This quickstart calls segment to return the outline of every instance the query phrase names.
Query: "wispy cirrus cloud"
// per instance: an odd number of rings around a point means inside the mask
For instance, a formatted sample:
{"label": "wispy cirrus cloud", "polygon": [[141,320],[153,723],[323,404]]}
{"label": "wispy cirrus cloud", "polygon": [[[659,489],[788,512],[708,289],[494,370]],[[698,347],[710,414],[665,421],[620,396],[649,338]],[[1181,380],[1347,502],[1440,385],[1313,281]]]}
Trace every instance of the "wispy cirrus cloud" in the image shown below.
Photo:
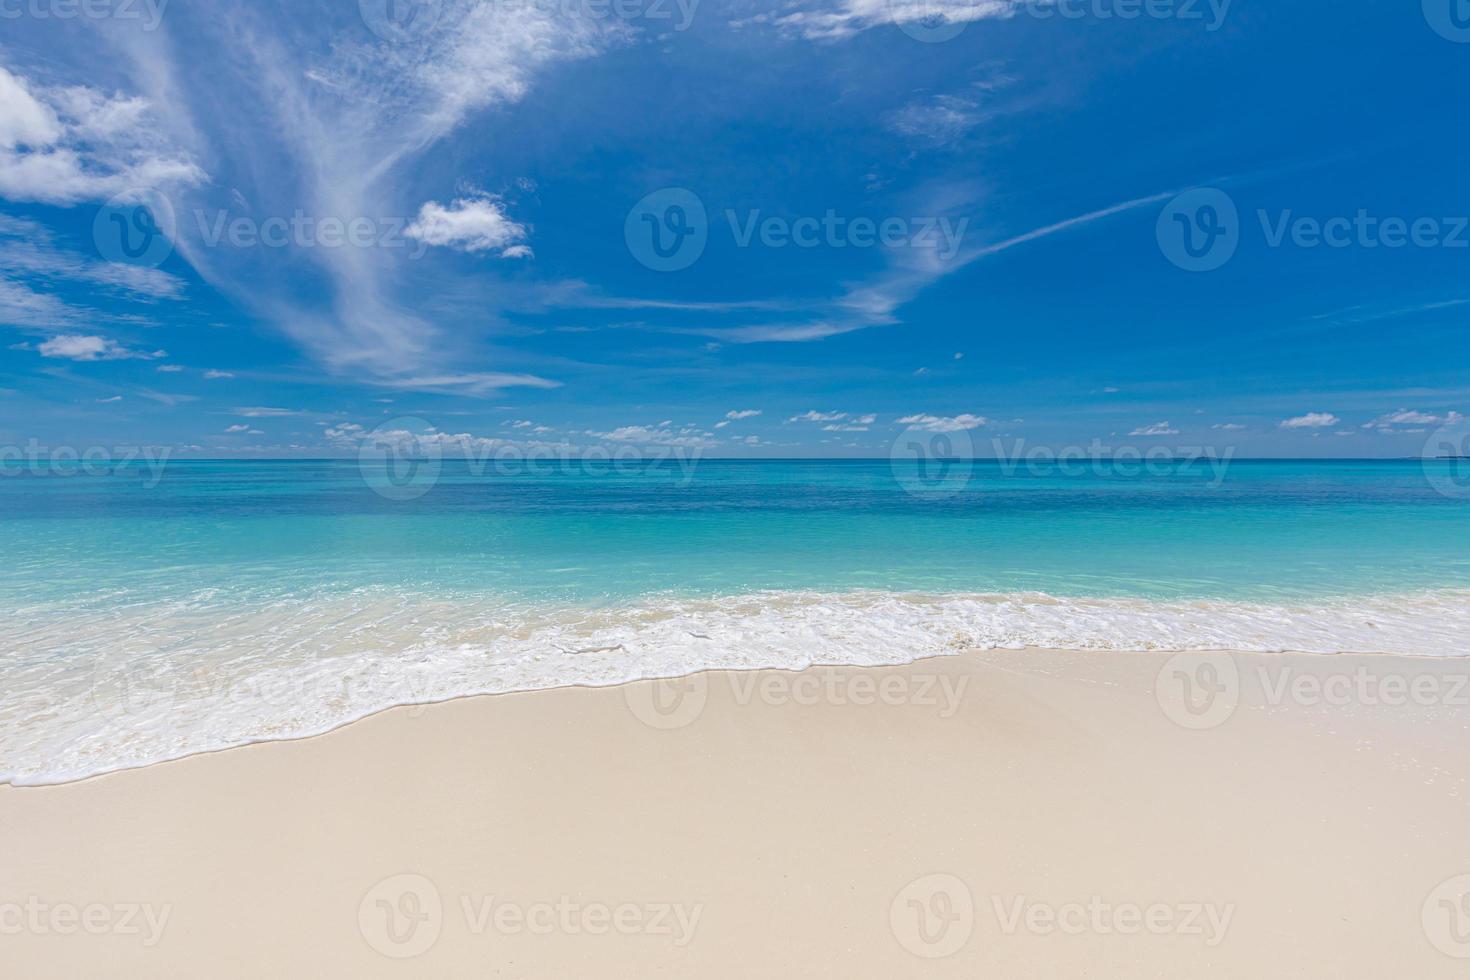
{"label": "wispy cirrus cloud", "polygon": [[839,0],[835,3],[803,3],[793,10],[789,8],[758,15],[736,22],[740,24],[767,24],[785,32],[812,40],[841,40],[873,28],[889,25],[962,24],[986,19],[1010,17],[1022,4],[1017,0]]}
{"label": "wispy cirrus cloud", "polygon": [[[854,285],[830,303],[823,316],[800,322],[775,322],[727,327],[675,327],[669,332],[698,334],[731,343],[810,342],[864,329],[898,323],[897,310],[934,283],[988,257],[1167,200],[1177,192],[1172,190],[1124,201],[1044,225],[1004,239],[963,247],[947,255],[939,238],[883,251],[887,267],[864,284]],[[917,211],[958,220],[980,202],[980,188],[970,184],[952,184],[932,190]]]}
{"label": "wispy cirrus cloud", "polygon": [[1361,425],[1361,428],[1384,433],[1422,433],[1432,426],[1454,425],[1463,421],[1466,417],[1458,411],[1449,411],[1443,414],[1404,409],[1383,414]]}
{"label": "wispy cirrus cloud", "polygon": [[[37,157],[28,166],[51,168],[44,176],[1,167],[13,183],[49,187],[50,200],[101,200],[123,183],[169,184],[179,220],[176,249],[210,284],[287,334],[336,376],[402,387],[433,378],[433,388],[474,395],[500,387],[490,372],[459,370],[478,339],[462,322],[446,323],[421,303],[421,283],[438,275],[429,257],[409,267],[417,243],[511,258],[529,258],[529,227],[512,213],[512,202],[424,177],[411,168],[477,112],[522,100],[540,75],[559,63],[597,55],[630,36],[627,22],[573,5],[510,5],[442,0],[433,30],[391,42],[374,37],[351,11],[351,23],[325,11],[284,31],[294,12],[276,5],[225,1],[178,12],[148,37],[110,36],[126,56],[115,66],[126,76],[116,97],[50,96],[7,75],[10,108],[0,111],[0,152]],[[212,218],[287,219],[300,212],[317,221],[366,219],[387,230],[399,247],[305,247],[294,240],[282,248],[249,247],[207,236]],[[187,56],[171,42],[171,31],[187,32],[193,45],[225,53],[207,61]],[[164,294],[169,281],[143,273],[132,274],[132,286]],[[59,178],[54,168],[71,165],[88,180]],[[114,163],[110,170],[89,164],[105,151]],[[195,159],[209,159],[208,185]]]}

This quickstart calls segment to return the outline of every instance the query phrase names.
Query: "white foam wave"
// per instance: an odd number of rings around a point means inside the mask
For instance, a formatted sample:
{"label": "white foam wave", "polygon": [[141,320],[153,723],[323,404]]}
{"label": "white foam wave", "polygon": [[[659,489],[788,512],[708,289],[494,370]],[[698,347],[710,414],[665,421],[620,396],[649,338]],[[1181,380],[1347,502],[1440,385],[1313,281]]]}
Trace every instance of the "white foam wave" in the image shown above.
{"label": "white foam wave", "polygon": [[54,783],[258,741],[309,736],[394,705],[434,702],[460,696],[676,676],[704,669],[802,668],[816,664],[889,665],[965,649],[1042,647],[1107,650],[1209,650],[1385,653],[1427,656],[1470,655],[1470,593],[1456,591],[1292,603],[1058,598],[1041,594],[979,595],[777,592],[708,599],[657,598],[601,608],[522,604],[497,599],[453,600],[362,590],[345,596],[302,598],[238,607],[207,591],[180,602],[17,610],[0,645],[0,781],[28,784]]}

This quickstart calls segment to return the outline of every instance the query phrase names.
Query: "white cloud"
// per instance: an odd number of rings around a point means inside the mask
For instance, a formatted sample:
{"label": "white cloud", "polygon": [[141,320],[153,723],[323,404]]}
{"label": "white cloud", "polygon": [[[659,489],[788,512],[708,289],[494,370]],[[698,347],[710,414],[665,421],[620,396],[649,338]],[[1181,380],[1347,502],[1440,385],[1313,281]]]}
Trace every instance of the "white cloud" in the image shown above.
{"label": "white cloud", "polygon": [[229,434],[239,434],[260,435],[265,434],[260,430],[256,429],[244,424],[236,424],[228,427],[225,432]]}
{"label": "white cloud", "polygon": [[165,351],[144,352],[126,348],[111,339],[93,335],[61,334],[41,342],[35,349],[44,357],[82,361],[92,361],[138,359],[153,359],[167,356]]}
{"label": "white cloud", "polygon": [[927,414],[916,414],[899,418],[896,423],[934,432],[948,432],[969,430],[987,425],[989,420],[984,417],[971,414],[962,414],[952,417],[944,417]]}
{"label": "white cloud", "polygon": [[889,114],[886,121],[889,128],[896,132],[936,146],[954,142],[988,118],[974,99],[963,95],[942,94],[927,100],[915,100]]}
{"label": "white cloud", "polygon": [[165,364],[157,367],[157,371],[165,373],[178,373],[184,371],[183,367],[179,365]]}
{"label": "white cloud", "polygon": [[[220,172],[176,202],[181,228],[196,206],[212,213],[224,205],[257,215],[382,216],[414,214],[427,196],[403,197],[408,185],[441,167],[422,167],[425,158],[477,111],[522,100],[541,75],[568,61],[593,56],[641,33],[625,19],[587,11],[585,4],[490,4],[479,0],[435,0],[431,29],[407,38],[377,39],[355,22],[352,30],[282,30],[280,17],[260,4],[236,3],[191,23],[190,50],[227,50],[231,58],[199,59],[171,47],[164,33],[127,39],[135,87],[148,95],[156,111],[168,111],[166,128]],[[181,234],[177,250],[214,286],[277,326],[329,370],[355,379],[429,391],[481,393],[499,387],[492,377],[423,387],[416,382],[467,370],[479,328],[499,314],[498,284],[483,278],[458,290],[453,310],[424,308],[422,266],[411,273],[407,262],[422,251],[417,241],[405,248],[211,249],[197,235]],[[507,224],[490,224],[486,207],[459,208],[452,198],[479,199],[483,195],[467,186],[438,199],[414,223],[422,234],[458,249],[500,243],[505,258],[527,258],[530,251]],[[513,139],[508,114],[484,120],[494,139]],[[529,184],[517,183],[514,193],[532,193]],[[294,25],[323,28],[325,20]]]}
{"label": "white cloud", "polygon": [[1136,428],[1129,433],[1130,436],[1166,436],[1179,434],[1179,430],[1172,428],[1168,420]]}
{"label": "white cloud", "polygon": [[1454,411],[1441,415],[1413,410],[1402,409],[1395,412],[1387,413],[1364,424],[1360,427],[1386,433],[1399,432],[1423,432],[1427,426],[1452,425],[1465,419],[1461,413]]}
{"label": "white cloud", "polygon": [[108,404],[121,402],[124,396],[118,395],[106,398],[99,398],[95,400],[99,404]]}
{"label": "white cloud", "polygon": [[0,66],[0,198],[62,205],[105,199],[124,193],[201,183],[206,175],[188,156],[166,142],[161,127],[152,124],[149,101],[135,97],[105,96],[84,86],[42,90]]}
{"label": "white cloud", "polygon": [[848,419],[848,413],[842,412],[818,412],[813,410],[802,414],[794,416],[788,419],[788,423],[793,422],[833,422]]}
{"label": "white cloud", "polygon": [[1247,427],[1237,423],[1219,423],[1212,426],[1212,429],[1223,431],[1242,431]]}
{"label": "white cloud", "polygon": [[230,379],[236,377],[233,373],[221,370],[210,369],[205,372],[203,376],[206,379]]}
{"label": "white cloud", "polygon": [[741,420],[762,415],[762,410],[733,410],[726,413],[725,419],[730,420]]}
{"label": "white cloud", "polygon": [[13,150],[22,144],[32,147],[52,147],[62,136],[62,127],[55,112],[32,96],[24,81],[0,67],[0,149]]}
{"label": "white cloud", "polygon": [[[531,252],[521,244],[527,236],[526,227],[510,219],[499,201],[487,196],[458,198],[448,207],[433,201],[423,204],[416,220],[406,228],[405,235],[428,245],[448,247],[467,252],[501,250],[502,257],[510,258],[527,257]],[[517,247],[515,254],[511,254],[512,247]]]}
{"label": "white cloud", "polygon": [[686,427],[676,431],[668,428],[636,425],[617,427],[605,432],[589,430],[586,434],[610,441],[638,444],[693,448],[705,448],[714,444],[709,433],[702,433],[691,427]]}
{"label": "white cloud", "polygon": [[1334,414],[1322,412],[1313,412],[1280,421],[1280,427],[1292,429],[1305,428],[1322,428],[1334,426],[1340,424],[1341,420]]}

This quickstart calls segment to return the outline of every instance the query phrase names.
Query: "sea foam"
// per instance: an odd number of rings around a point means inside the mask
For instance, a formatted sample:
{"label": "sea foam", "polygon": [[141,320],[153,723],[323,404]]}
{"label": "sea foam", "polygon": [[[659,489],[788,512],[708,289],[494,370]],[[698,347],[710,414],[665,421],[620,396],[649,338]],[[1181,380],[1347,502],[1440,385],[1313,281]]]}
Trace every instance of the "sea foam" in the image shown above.
{"label": "sea foam", "polygon": [[488,597],[443,598],[379,590],[242,605],[207,591],[170,603],[100,603],[69,607],[36,605],[12,611],[0,649],[0,782],[52,784],[248,743],[312,736],[391,706],[435,702],[461,696],[678,676],[701,670],[896,664],[969,649],[1200,650],[1460,656],[1470,654],[1470,593],[1460,591],[1283,603],[1055,597],[1043,594],[965,594],[766,592],[715,598],[658,597],[598,607],[515,602]]}

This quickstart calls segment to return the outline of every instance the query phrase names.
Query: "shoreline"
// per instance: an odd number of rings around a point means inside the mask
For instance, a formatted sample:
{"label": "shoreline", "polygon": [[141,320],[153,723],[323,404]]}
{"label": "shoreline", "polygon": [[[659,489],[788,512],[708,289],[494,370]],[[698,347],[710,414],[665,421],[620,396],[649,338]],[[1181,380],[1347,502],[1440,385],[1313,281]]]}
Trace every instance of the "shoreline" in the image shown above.
{"label": "shoreline", "polygon": [[[325,737],[389,712],[405,710],[416,714],[433,707],[461,701],[471,701],[559,691],[602,690],[643,683],[664,683],[711,675],[800,674],[816,670],[849,670],[862,671],[920,666],[931,661],[970,656],[1069,654],[1079,656],[1206,657],[1219,654],[1241,658],[1323,658],[1386,658],[1392,660],[1437,662],[1463,659],[1439,654],[1411,654],[1353,651],[1247,650],[1205,647],[1179,650],[1128,650],[1024,646],[1016,648],[967,649],[953,653],[924,654],[907,661],[887,663],[826,663],[795,667],[705,668],[682,674],[658,675],[598,683],[569,683],[522,689],[456,694],[433,700],[402,702],[375,708],[316,730],[277,737],[263,737],[94,772],[80,777],[41,781],[17,781],[0,778],[0,788],[28,789],[75,785],[119,774],[145,770],[202,756],[212,756],[263,745],[300,742]],[[1470,652],[1463,657],[1470,672]],[[1466,702],[1470,705],[1470,687],[1467,687]]]}
{"label": "shoreline", "polygon": [[1321,599],[1309,604],[1066,598],[1037,593],[792,592],[697,599],[653,597],[639,603],[582,610],[555,606],[525,610],[484,603],[455,603],[373,591],[319,601],[190,609],[141,607],[119,617],[99,612],[17,624],[21,635],[0,670],[0,785],[53,785],[236,747],[324,734],[396,706],[430,704],[489,694],[610,685],[708,670],[799,669],[815,665],[892,666],[979,648],[1018,654],[1037,649],[1106,651],[1227,650],[1343,655],[1339,651],[1366,650],[1376,655],[1462,658],[1470,611],[1466,591],[1449,589],[1403,595]]}
{"label": "shoreline", "polygon": [[[969,652],[896,666],[705,672],[676,679],[459,698],[433,705],[392,708],[308,739],[264,742],[51,786],[0,786],[0,832],[12,843],[0,905],[8,956],[19,976],[162,976],[208,969],[218,977],[314,971],[324,976],[649,975],[749,976],[752,970],[840,977],[1130,975],[1169,970],[1219,975],[1458,976],[1464,965],[1433,900],[1469,871],[1470,766],[1463,752],[1470,716],[1455,687],[1467,661],[1366,655],[1095,653],[1039,650]],[[1185,690],[1195,680],[1219,687],[1211,704]]]}

